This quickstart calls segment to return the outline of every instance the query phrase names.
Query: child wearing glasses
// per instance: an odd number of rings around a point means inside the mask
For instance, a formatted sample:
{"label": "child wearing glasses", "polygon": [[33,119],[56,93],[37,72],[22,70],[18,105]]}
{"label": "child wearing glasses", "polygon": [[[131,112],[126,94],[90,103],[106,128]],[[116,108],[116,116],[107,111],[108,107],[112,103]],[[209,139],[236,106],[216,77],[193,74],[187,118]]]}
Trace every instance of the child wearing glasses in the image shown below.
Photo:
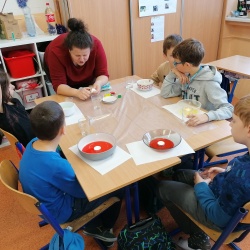
{"label": "child wearing glasses", "polygon": [[[238,209],[250,200],[250,184],[249,180],[250,176],[250,157],[248,152],[247,154],[236,157],[230,162],[226,168],[214,167],[209,168],[201,174],[194,170],[178,170],[173,177],[173,181],[162,181],[159,186],[159,196],[161,200],[170,212],[173,217],[184,233],[191,235],[187,241],[180,239],[176,244],[184,249],[201,249],[206,250],[211,249],[209,237],[186,216],[179,208],[185,211],[192,216],[195,220],[212,229],[218,231],[222,231],[227,225]],[[232,120],[230,124],[231,128],[231,132],[235,142],[246,145],[250,151],[250,121],[249,117],[250,109],[250,95],[242,98],[236,103]],[[238,231],[246,229],[248,224],[239,223],[235,230]],[[189,248],[183,247],[187,245]]]}
{"label": "child wearing glasses", "polygon": [[197,40],[191,38],[183,41],[175,47],[172,54],[174,59],[173,65],[174,66],[164,80],[161,89],[161,96],[165,98],[180,96],[184,99],[195,99],[201,103],[201,108],[207,110],[206,114],[190,115],[190,119],[185,123],[190,126],[194,126],[214,120],[220,120],[232,118],[233,106],[227,101],[227,94],[225,90],[221,88],[222,77],[221,75],[214,66],[201,64],[205,52],[202,43]]}
{"label": "child wearing glasses", "polygon": [[164,39],[163,46],[163,53],[167,60],[168,61],[163,62],[152,75],[151,78],[154,82],[154,84],[155,84],[161,87],[165,77],[166,77],[172,68],[174,68],[173,62],[174,60],[172,54],[173,51],[176,45],[177,45],[183,40],[181,36],[176,34],[171,34]]}

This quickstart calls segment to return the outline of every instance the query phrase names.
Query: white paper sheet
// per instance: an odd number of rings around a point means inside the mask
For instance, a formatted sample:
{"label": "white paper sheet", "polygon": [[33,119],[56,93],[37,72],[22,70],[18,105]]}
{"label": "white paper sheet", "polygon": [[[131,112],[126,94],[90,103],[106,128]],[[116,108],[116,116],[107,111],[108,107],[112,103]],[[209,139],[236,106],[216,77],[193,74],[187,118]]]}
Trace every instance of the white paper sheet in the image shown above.
{"label": "white paper sheet", "polygon": [[155,150],[145,145],[144,141],[139,141],[127,144],[126,145],[136,165],[139,165],[152,162],[169,158],[177,156],[185,155],[187,154],[194,153],[194,150],[188,145],[186,141],[182,138],[182,139],[179,145],[174,148],[165,151],[161,151]]}
{"label": "white paper sheet", "polygon": [[160,89],[159,89],[154,86],[153,87],[150,91],[142,91],[138,89],[137,84],[136,82],[131,89],[132,90],[139,95],[145,98],[149,98],[156,95],[160,94]]}
{"label": "white paper sheet", "polygon": [[[161,107],[167,110],[177,117],[182,120],[182,111],[183,105],[179,103],[174,103],[176,104],[166,105]],[[200,111],[199,109],[197,114],[204,114],[205,112],[201,110]],[[184,121],[185,122],[190,118],[184,118],[183,122]]]}
{"label": "white paper sheet", "polygon": [[65,117],[66,125],[70,125],[73,124],[78,123],[78,120],[83,117],[84,117],[84,116],[80,110],[76,105],[74,105],[75,111],[76,112],[72,115],[67,117]]}
{"label": "white paper sheet", "polygon": [[131,155],[119,147],[117,145],[113,155],[105,159],[97,161],[92,161],[85,158],[81,155],[77,147],[77,145],[75,145],[69,148],[73,153],[74,153],[81,159],[97,171],[101,174],[103,175],[107,173],[113,169],[117,167],[126,161],[131,158]]}

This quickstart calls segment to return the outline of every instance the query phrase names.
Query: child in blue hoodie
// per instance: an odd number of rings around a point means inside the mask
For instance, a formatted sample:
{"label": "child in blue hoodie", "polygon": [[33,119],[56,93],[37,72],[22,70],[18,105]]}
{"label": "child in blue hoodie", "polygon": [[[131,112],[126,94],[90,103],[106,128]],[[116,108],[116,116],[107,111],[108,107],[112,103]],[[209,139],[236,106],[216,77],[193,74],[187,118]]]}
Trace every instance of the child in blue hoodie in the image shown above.
{"label": "child in blue hoodie", "polygon": [[203,46],[199,41],[190,38],[185,40],[176,46],[172,53],[174,60],[173,64],[175,66],[165,78],[161,90],[161,96],[165,98],[180,96],[184,99],[194,99],[201,102],[201,108],[207,110],[208,112],[204,114],[195,115],[191,115],[189,120],[187,121],[187,125],[194,126],[214,120],[220,120],[232,118],[233,106],[227,101],[227,94],[225,90],[221,88],[222,77],[221,75],[214,66],[206,65],[200,65],[205,53]]}
{"label": "child in blue hoodie", "polygon": [[[206,226],[217,231],[222,231],[235,214],[239,207],[250,201],[250,157],[248,152],[247,154],[237,157],[230,161],[226,169],[218,167],[213,167],[209,168],[201,175],[197,172],[193,170],[177,170],[173,177],[174,181],[164,181],[159,184],[159,196],[161,200],[170,212],[173,218],[185,233],[189,234],[188,243],[189,249],[199,249],[206,250],[211,248],[209,238],[206,234],[202,232],[200,228],[195,225],[178,207],[187,212],[195,219]],[[231,132],[235,142],[246,145],[250,150],[250,120],[249,116],[250,110],[250,94],[248,96],[241,98],[235,106],[233,117],[230,124],[231,128]],[[246,225],[240,223],[235,230],[244,230]],[[207,176],[203,178],[205,173]]]}

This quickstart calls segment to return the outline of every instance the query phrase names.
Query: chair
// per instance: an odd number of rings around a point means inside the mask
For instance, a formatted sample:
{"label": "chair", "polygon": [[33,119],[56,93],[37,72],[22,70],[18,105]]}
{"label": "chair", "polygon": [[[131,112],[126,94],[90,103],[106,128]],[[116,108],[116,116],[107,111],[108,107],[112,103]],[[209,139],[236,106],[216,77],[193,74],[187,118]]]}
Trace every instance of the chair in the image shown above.
{"label": "chair", "polygon": [[[30,195],[24,193],[18,190],[18,171],[12,162],[8,160],[3,160],[0,165],[0,179],[4,186],[10,190],[15,198],[16,198],[22,207],[28,212],[39,216],[41,213],[58,234],[61,237],[63,237],[63,229],[70,228],[71,232],[75,232],[85,225],[87,223],[104,211],[115,203],[120,200],[116,197],[112,197],[106,201],[90,212],[75,220],[71,222],[59,225],[59,224],[49,212],[46,208],[46,206],[34,197]],[[48,244],[41,249],[48,249]]]}
{"label": "chair", "polygon": [[14,152],[15,151],[16,151],[20,159],[21,159],[24,152],[25,148],[22,144],[23,143],[20,143],[16,137],[10,133],[0,128],[0,129],[5,136],[9,142]]}
{"label": "chair", "polygon": [[[248,150],[246,146],[235,142],[234,141],[232,136],[229,138],[221,141],[214,144],[210,146],[205,149],[205,153],[208,157],[209,158],[205,161],[204,162],[202,158],[200,159],[203,163],[203,167],[206,167],[219,164],[227,163],[229,161],[225,159],[219,161],[211,162],[210,163],[211,159],[215,156],[220,157],[236,154],[243,152],[247,152]],[[237,83],[238,84],[234,83],[234,85],[230,94],[234,99],[238,100],[242,97],[248,94],[250,94],[250,79],[239,79]]]}
{"label": "chair", "polygon": [[226,228],[221,232],[216,231],[209,228],[197,221],[190,215],[179,207],[180,210],[186,215],[204,232],[216,243],[212,246],[211,250],[218,250],[224,244],[228,245],[234,249],[236,250],[240,250],[240,248],[233,242],[239,242],[243,240],[250,231],[250,224],[248,229],[246,230],[242,230],[237,232],[233,232],[233,231],[238,224],[239,222],[249,224],[250,222],[250,214],[248,213],[250,209],[250,202],[248,202],[242,207],[240,207],[228,224]]}

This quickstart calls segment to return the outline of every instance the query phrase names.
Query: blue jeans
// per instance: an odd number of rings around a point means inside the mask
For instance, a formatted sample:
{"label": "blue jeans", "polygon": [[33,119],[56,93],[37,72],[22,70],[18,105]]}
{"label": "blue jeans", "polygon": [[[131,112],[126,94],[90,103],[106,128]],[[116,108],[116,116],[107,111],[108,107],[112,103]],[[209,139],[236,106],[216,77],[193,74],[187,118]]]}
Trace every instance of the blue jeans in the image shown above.
{"label": "blue jeans", "polygon": [[177,181],[163,181],[159,184],[158,189],[158,194],[163,203],[169,211],[174,219],[181,229],[181,230],[187,234],[191,234],[201,232],[201,229],[186,216],[178,207],[185,211],[189,214],[196,220],[208,227],[217,231],[221,231],[221,229],[209,220],[208,221],[207,217],[199,203],[194,192],[194,174],[195,170],[177,170],[174,177]]}
{"label": "blue jeans", "polygon": [[117,197],[121,200],[120,201],[115,203],[110,207],[108,208],[102,213],[86,224],[86,227],[90,227],[92,228],[102,226],[107,229],[112,229],[118,217],[120,211],[122,199],[124,194],[124,191],[125,190],[121,189],[114,192],[99,198],[93,201],[89,202],[87,198],[81,199],[79,198],[75,198],[74,201],[73,207],[73,211],[70,217],[67,221],[69,222],[80,217],[85,214],[91,211],[100,205],[107,200],[112,197]]}

